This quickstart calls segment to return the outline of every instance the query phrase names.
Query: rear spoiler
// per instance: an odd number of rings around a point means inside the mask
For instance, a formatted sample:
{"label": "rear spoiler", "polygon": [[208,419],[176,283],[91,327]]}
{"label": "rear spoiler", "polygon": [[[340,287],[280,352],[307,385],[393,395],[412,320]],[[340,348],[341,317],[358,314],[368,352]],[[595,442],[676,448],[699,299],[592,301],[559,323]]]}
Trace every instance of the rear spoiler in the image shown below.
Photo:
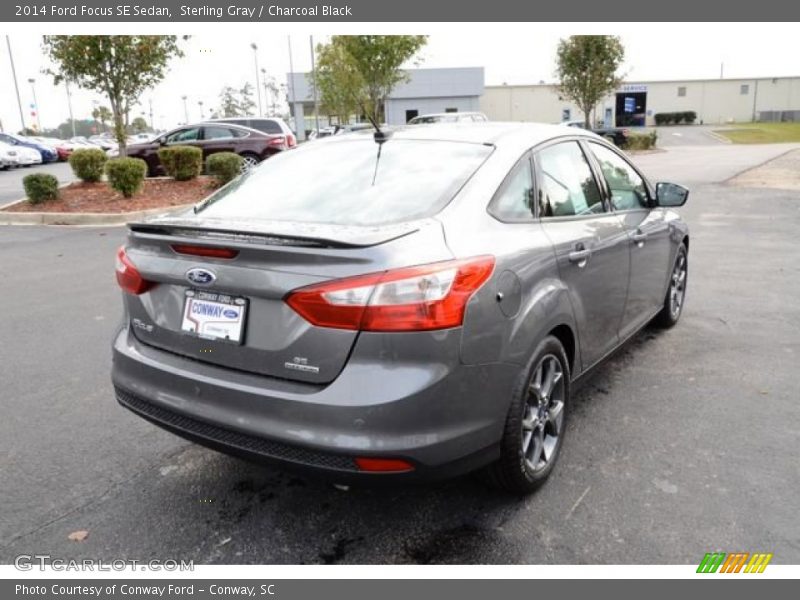
{"label": "rear spoiler", "polygon": [[182,237],[229,243],[240,243],[273,246],[291,246],[325,248],[359,248],[373,246],[395,240],[420,230],[421,223],[376,227],[348,226],[305,224],[282,222],[279,226],[272,223],[233,223],[225,225],[201,221],[185,222],[189,219],[162,218],[154,221],[128,223],[131,232],[142,234]]}

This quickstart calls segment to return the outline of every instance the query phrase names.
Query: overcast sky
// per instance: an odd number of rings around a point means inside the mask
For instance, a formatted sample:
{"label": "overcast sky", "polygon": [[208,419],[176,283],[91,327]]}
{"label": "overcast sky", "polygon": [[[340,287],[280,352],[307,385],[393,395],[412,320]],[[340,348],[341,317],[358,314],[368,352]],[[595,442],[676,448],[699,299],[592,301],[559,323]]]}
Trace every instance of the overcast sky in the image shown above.
{"label": "overcast sky", "polygon": [[[720,63],[724,63],[724,77],[800,76],[800,41],[795,24],[642,24],[603,28],[605,33],[620,33],[626,50],[625,72],[628,80],[647,80],[720,77]],[[226,84],[239,88],[247,81],[255,82],[254,54],[249,44],[257,42],[259,65],[282,84],[289,69],[288,30],[271,24],[258,27],[220,23],[204,27],[182,46],[186,56],[173,62],[166,80],[144,96],[131,118],[148,112],[152,100],[155,126],[164,129],[184,120],[183,95],[188,95],[189,120],[200,119],[198,101],[203,101],[206,115],[218,104],[219,91]],[[427,27],[423,24],[413,24],[416,33],[432,33],[422,54],[424,67],[484,66],[487,85],[553,82],[555,48],[559,39],[574,33],[587,33],[586,29],[572,24],[447,24]],[[19,130],[19,116],[5,37],[9,32],[26,122],[30,123],[30,104],[34,101],[28,78],[34,78],[43,127],[54,127],[68,118],[65,89],[52,85],[52,79],[40,72],[48,66],[41,52],[41,36],[29,28],[8,32],[0,30],[0,117],[5,130]],[[309,34],[295,26],[291,28],[292,57],[296,71],[310,68]],[[74,89],[72,106],[75,118],[88,118],[94,102],[109,103],[93,92]],[[327,39],[317,31],[315,43]]]}

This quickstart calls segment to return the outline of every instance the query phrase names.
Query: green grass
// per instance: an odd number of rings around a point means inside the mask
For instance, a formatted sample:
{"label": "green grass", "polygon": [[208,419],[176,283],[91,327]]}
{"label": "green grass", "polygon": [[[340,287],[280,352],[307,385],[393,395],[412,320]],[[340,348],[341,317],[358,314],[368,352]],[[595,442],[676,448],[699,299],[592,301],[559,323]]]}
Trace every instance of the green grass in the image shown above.
{"label": "green grass", "polygon": [[734,129],[718,130],[714,132],[725,137],[734,143],[743,144],[777,143],[796,142],[800,142],[800,122],[788,122],[784,123],[762,123],[740,124],[733,125]]}

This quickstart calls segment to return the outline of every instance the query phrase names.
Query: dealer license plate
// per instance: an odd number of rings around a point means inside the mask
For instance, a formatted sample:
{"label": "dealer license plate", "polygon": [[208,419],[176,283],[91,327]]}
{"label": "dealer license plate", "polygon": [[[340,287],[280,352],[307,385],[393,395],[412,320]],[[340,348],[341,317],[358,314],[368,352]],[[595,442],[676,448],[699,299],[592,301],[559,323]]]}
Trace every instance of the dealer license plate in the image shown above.
{"label": "dealer license plate", "polygon": [[248,301],[244,298],[218,293],[214,293],[196,290],[186,290],[181,330],[204,338],[227,341],[241,344],[243,340],[244,325]]}

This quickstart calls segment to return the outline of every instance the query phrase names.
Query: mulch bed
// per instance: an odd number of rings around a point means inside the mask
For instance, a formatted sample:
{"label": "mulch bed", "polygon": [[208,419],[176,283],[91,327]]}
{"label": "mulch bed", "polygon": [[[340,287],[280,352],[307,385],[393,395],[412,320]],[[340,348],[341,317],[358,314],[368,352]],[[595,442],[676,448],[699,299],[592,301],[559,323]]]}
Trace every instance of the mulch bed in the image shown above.
{"label": "mulch bed", "polygon": [[202,176],[188,181],[177,181],[170,179],[148,179],[144,181],[141,191],[131,198],[127,199],[103,182],[89,183],[75,182],[59,190],[59,199],[35,205],[25,201],[2,209],[9,212],[119,213],[177,206],[198,202],[215,190],[216,186],[213,178]]}

